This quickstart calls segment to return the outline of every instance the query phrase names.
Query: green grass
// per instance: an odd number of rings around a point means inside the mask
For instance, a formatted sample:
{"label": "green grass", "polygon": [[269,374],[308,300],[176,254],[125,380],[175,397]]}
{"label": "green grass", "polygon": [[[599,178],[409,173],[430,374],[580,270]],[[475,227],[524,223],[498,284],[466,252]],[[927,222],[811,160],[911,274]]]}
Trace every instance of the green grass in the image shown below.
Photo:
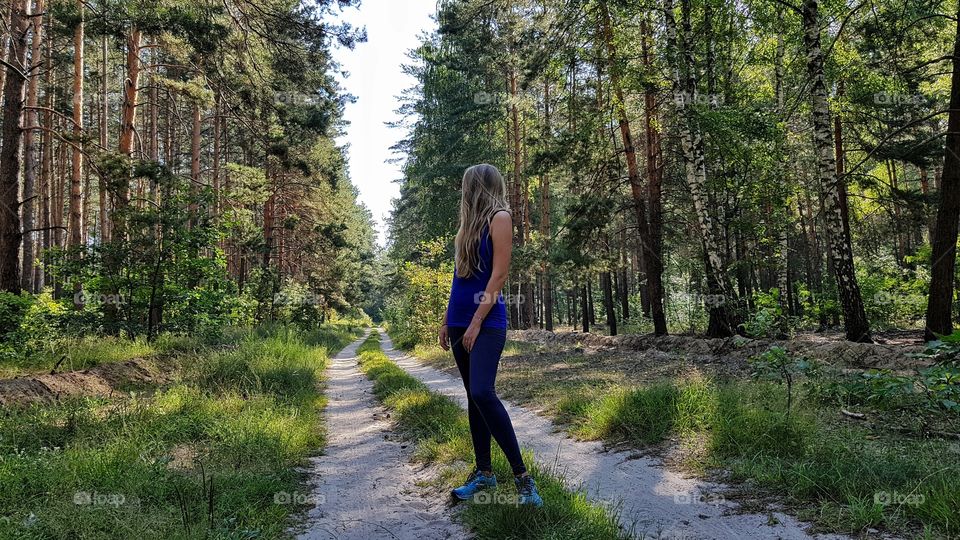
{"label": "green grass", "polygon": [[7,378],[22,375],[48,372],[56,366],[58,372],[88,369],[101,364],[126,361],[137,358],[180,355],[230,343],[238,339],[242,330],[227,328],[221,334],[199,337],[182,334],[162,334],[150,343],[142,337],[130,339],[124,337],[106,336],[67,337],[46,343],[31,354],[21,357],[0,357],[0,378]]}
{"label": "green grass", "polygon": [[284,535],[292,514],[303,507],[282,502],[295,494],[308,495],[302,476],[293,469],[323,449],[324,439],[320,415],[325,402],[320,389],[329,351],[337,351],[357,335],[344,327],[323,336],[272,332],[250,332],[233,350],[193,352],[181,359],[183,380],[148,397],[141,395],[83,399],[60,404],[10,411],[0,419],[0,538],[36,539],[59,538],[126,538],[149,539],[180,538],[272,538]]}
{"label": "green grass", "polygon": [[[800,380],[795,387],[793,411],[787,416],[785,386],[748,377],[748,372],[732,366],[714,368],[692,365],[679,355],[649,357],[628,353],[585,356],[566,346],[510,359],[506,357],[498,376],[498,388],[510,400],[545,411],[577,437],[668,454],[671,462],[697,474],[721,473],[748,495],[771,495],[794,512],[826,529],[856,534],[875,527],[905,536],[960,537],[960,482],[953,481],[960,466],[960,448],[955,438],[922,438],[925,429],[956,433],[958,424],[956,413],[919,408],[915,402],[878,407],[851,398],[848,378],[825,368]],[[436,347],[422,347],[415,352],[435,367],[450,370],[451,360]],[[843,408],[867,414],[867,420],[854,420],[840,414]],[[896,495],[904,504],[882,504],[887,495]],[[766,503],[747,500],[748,508],[761,509]]]}
{"label": "green grass", "polygon": [[231,345],[251,333],[259,337],[296,335],[307,344],[314,345],[330,343],[345,334],[357,335],[362,323],[352,319],[343,319],[308,331],[300,330],[294,325],[275,323],[264,324],[252,329],[228,327],[218,332],[201,335],[170,333],[161,334],[149,342],[143,337],[131,338],[112,336],[97,336],[65,337],[48,342],[33,344],[28,354],[10,356],[0,355],[0,378],[48,372],[56,366],[58,372],[88,369],[102,364],[127,361],[136,358],[161,357],[175,357]]}
{"label": "green grass", "polygon": [[[444,465],[437,481],[437,488],[445,491],[461,482],[472,465],[472,448],[466,415],[456,402],[445,396],[432,392],[421,382],[405,372],[380,351],[378,337],[374,332],[359,349],[361,370],[374,382],[374,393],[393,413],[399,432],[417,443],[416,457],[426,462]],[[525,459],[545,501],[544,508],[536,509],[505,503],[485,504],[473,501],[466,503],[461,515],[464,522],[479,538],[501,538],[602,539],[623,538],[628,536],[617,527],[615,516],[588,502],[582,493],[569,491],[564,487],[562,479],[555,471],[537,466],[527,452]],[[509,481],[513,477],[508,463],[500,450],[494,447],[493,471],[502,479],[507,479],[497,492],[507,502],[514,493]]]}
{"label": "green grass", "polygon": [[[570,430],[580,438],[605,440],[640,447],[661,443],[669,439],[688,445],[687,465],[697,470],[722,469],[732,472],[732,481],[746,481],[787,498],[788,504],[802,516],[834,530],[855,533],[874,527],[906,532],[925,530],[933,537],[953,537],[960,531],[960,483],[955,480],[960,466],[957,445],[941,440],[911,440],[877,437],[863,427],[830,424],[823,419],[836,416],[839,412],[802,399],[788,416],[785,410],[785,392],[781,386],[760,382],[730,381],[718,384],[700,376],[602,392],[573,388],[557,405],[558,417],[569,423]],[[883,504],[885,494],[896,495],[902,504]]]}

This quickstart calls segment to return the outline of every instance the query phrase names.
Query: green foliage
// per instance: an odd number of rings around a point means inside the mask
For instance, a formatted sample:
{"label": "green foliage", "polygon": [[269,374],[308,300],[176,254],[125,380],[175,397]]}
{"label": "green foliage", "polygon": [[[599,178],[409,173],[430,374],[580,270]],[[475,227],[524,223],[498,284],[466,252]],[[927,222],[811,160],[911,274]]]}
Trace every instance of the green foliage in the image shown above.
{"label": "green foliage", "polygon": [[939,339],[928,342],[924,351],[919,356],[928,358],[937,364],[954,365],[960,364],[960,331],[955,331],[952,335],[942,336]]}
{"label": "green foliage", "polygon": [[387,299],[384,317],[396,344],[403,348],[411,348],[417,345],[434,342],[446,311],[453,274],[451,266],[446,264],[438,268],[407,262],[400,267],[394,282],[393,294]]}
{"label": "green foliage", "polygon": [[926,399],[926,404],[930,407],[940,407],[955,413],[960,413],[960,368],[948,365],[936,365],[921,371],[920,380]]}
{"label": "green foliage", "polygon": [[927,269],[923,267],[903,268],[899,266],[892,260],[882,258],[874,261],[865,261],[858,269],[857,276],[868,317],[877,328],[909,328],[921,325],[925,315],[929,277]]}
{"label": "green foliage", "polygon": [[773,346],[763,353],[750,358],[750,364],[753,370],[753,376],[757,378],[775,380],[779,383],[785,383],[787,388],[787,398],[786,411],[789,418],[792,406],[794,381],[799,374],[809,374],[816,366],[806,359],[791,357],[783,347]]}
{"label": "green foliage", "polygon": [[745,333],[752,338],[765,338],[772,339],[786,337],[784,331],[790,327],[789,318],[783,311],[779,303],[779,293],[778,289],[773,289],[768,293],[758,293],[754,300],[756,308],[748,317],[743,326]]}
{"label": "green foliage", "polygon": [[48,291],[36,296],[25,293],[18,295],[6,292],[0,292],[0,365],[9,362],[15,362],[36,353],[53,342],[60,336],[67,319],[67,309],[61,304],[53,300]]}
{"label": "green foliage", "polygon": [[952,413],[960,412],[960,370],[955,366],[944,364],[927,367],[914,375],[897,374],[889,370],[871,370],[855,375],[848,375],[828,384],[816,394],[822,399],[843,404],[867,405],[882,410],[912,410],[919,413],[925,409],[931,412],[944,411]]}

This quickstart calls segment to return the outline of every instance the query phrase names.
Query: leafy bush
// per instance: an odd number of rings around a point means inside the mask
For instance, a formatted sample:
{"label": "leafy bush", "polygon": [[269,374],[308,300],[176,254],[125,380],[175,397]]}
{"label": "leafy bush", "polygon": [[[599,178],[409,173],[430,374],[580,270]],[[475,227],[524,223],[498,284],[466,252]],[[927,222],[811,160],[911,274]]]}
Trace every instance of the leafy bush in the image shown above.
{"label": "leafy bush", "polygon": [[[876,260],[865,259],[863,264],[857,267],[857,277],[868,318],[874,328],[900,328],[921,326],[925,314],[929,276],[927,269],[921,266],[911,269],[903,268],[889,257]],[[928,260],[918,256],[919,260],[925,264]]]}
{"label": "leafy bush", "polygon": [[778,301],[779,293],[778,289],[772,289],[769,293],[758,293],[755,299],[756,311],[749,315],[742,325],[745,333],[752,338],[767,338],[772,339],[784,337],[791,327],[789,316],[783,313]]}
{"label": "leafy bush", "polygon": [[62,336],[69,317],[69,310],[61,303],[54,300],[48,291],[36,296],[26,293],[18,295],[7,292],[0,292],[0,362],[16,362],[49,346],[58,338]]}
{"label": "leafy bush", "polygon": [[407,262],[401,268],[397,277],[399,284],[395,289],[396,293],[387,300],[384,317],[390,329],[390,334],[397,346],[404,348],[411,348],[419,344],[432,343],[436,338],[436,333],[443,320],[448,301],[453,274],[449,265],[434,268]]}

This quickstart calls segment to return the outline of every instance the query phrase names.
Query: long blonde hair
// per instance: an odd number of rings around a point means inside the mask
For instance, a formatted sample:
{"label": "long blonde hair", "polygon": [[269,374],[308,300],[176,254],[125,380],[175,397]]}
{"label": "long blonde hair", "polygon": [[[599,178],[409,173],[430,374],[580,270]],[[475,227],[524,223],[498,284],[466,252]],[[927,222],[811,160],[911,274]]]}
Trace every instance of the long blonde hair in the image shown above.
{"label": "long blonde hair", "polygon": [[469,278],[478,270],[480,265],[478,248],[481,235],[485,226],[489,226],[495,213],[505,210],[509,212],[509,205],[506,199],[506,185],[503,177],[495,166],[487,164],[479,164],[467,168],[462,178],[462,192],[459,219],[460,224],[455,240],[455,270],[458,277]]}

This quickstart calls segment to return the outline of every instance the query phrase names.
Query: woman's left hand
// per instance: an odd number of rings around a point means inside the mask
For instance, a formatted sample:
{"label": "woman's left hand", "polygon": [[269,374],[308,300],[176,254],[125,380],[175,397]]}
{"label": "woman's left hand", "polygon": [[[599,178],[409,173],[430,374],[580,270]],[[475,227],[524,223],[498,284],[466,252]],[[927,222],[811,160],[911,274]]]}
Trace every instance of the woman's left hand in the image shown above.
{"label": "woman's left hand", "polygon": [[472,321],[463,336],[462,341],[463,346],[467,352],[471,351],[478,335],[480,330],[480,325]]}

